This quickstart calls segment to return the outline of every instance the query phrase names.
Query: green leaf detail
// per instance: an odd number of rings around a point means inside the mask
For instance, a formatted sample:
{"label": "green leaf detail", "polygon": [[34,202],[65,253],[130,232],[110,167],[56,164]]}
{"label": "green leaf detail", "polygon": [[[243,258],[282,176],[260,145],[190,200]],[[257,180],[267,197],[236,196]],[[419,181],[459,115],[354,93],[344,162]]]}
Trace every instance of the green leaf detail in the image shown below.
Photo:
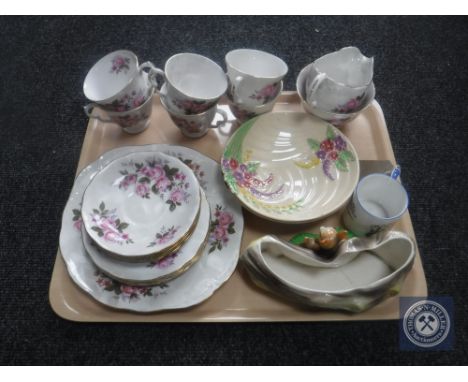
{"label": "green leaf detail", "polygon": [[130,225],[127,223],[123,222],[118,225],[118,230],[120,231],[125,229]]}
{"label": "green leaf detail", "polygon": [[93,209],[93,213],[98,214],[100,214],[100,211],[96,209]]}
{"label": "green leaf detail", "polygon": [[228,227],[227,231],[229,234],[234,234],[236,232],[233,227],[229,226],[229,229]]}
{"label": "green leaf detail", "polygon": [[335,163],[336,167],[339,171],[346,172],[348,171],[347,162],[344,160],[340,158],[338,158]]}
{"label": "green leaf detail", "polygon": [[248,172],[252,172],[255,173],[260,165],[260,162],[248,162],[247,164],[247,168]]}
{"label": "green leaf detail", "polygon": [[147,177],[146,176],[141,178],[137,181],[140,183],[149,183],[152,181]]}
{"label": "green leaf detail", "polygon": [[102,233],[102,229],[98,227],[95,226],[94,225],[91,229],[98,233]]}
{"label": "green leaf detail", "polygon": [[173,202],[172,204],[171,202],[169,210],[171,211],[171,212],[175,210],[176,206]]}
{"label": "green leaf detail", "polygon": [[345,151],[341,151],[339,155],[339,158],[344,160],[347,161],[354,161],[355,159],[355,158],[351,151],[347,150],[343,150]]}
{"label": "green leaf detail", "polygon": [[154,184],[151,188],[152,192],[156,194],[159,194],[159,190],[156,186],[156,184]]}
{"label": "green leaf detail", "polygon": [[333,128],[329,125],[327,127],[327,139],[334,139],[336,136]]}
{"label": "green leaf detail", "polygon": [[216,242],[215,245],[210,247],[209,252],[207,253],[211,253],[215,251],[216,249]]}
{"label": "green leaf detail", "polygon": [[102,211],[106,210],[105,209],[105,205],[104,202],[101,202],[99,206],[99,210]]}
{"label": "green leaf detail", "polygon": [[318,151],[320,148],[320,144],[317,140],[310,138],[307,141],[308,144],[312,151]]}

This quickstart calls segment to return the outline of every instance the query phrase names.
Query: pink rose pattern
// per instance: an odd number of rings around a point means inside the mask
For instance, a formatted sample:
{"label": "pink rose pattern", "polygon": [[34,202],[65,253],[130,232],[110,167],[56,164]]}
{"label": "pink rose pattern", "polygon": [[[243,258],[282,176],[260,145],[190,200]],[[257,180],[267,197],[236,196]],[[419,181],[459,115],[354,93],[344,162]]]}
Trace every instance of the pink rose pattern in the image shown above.
{"label": "pink rose pattern", "polygon": [[120,221],[115,212],[117,210],[107,210],[105,206],[104,202],[100,202],[99,209],[93,209],[93,211],[90,215],[94,225],[90,228],[106,241],[113,242],[122,245],[123,243],[130,244],[134,242],[124,230],[130,224]]}
{"label": "pink rose pattern", "polygon": [[183,111],[184,114],[199,114],[204,112],[213,106],[214,106],[215,102],[200,101],[196,101],[184,100],[173,99],[172,102],[174,106]]}
{"label": "pink rose pattern", "polygon": [[214,216],[211,220],[210,226],[208,244],[210,248],[208,253],[212,253],[216,250],[222,250],[223,246],[226,246],[229,240],[229,235],[234,234],[235,232],[235,222],[232,214],[228,212],[220,205],[216,205]]}
{"label": "pink rose pattern", "polygon": [[203,127],[202,122],[188,121],[182,118],[174,117],[176,116],[171,116],[172,119],[175,124],[181,129],[182,129],[191,134],[197,134],[201,132]]}
{"label": "pink rose pattern", "polygon": [[180,226],[175,227],[173,226],[167,229],[163,225],[160,232],[156,234],[155,239],[155,240],[148,245],[148,247],[152,247],[157,245],[161,245],[165,244],[174,238],[175,235],[180,227]]}
{"label": "pink rose pattern", "polygon": [[120,55],[116,55],[112,60],[112,66],[110,72],[113,73],[119,74],[123,69],[125,73],[130,69],[129,65],[130,61],[130,58],[121,56]]}
{"label": "pink rose pattern", "polygon": [[143,93],[142,88],[138,91],[133,90],[130,94],[125,94],[123,97],[113,101],[109,108],[110,111],[121,112],[129,111],[129,110],[137,108],[145,103],[147,98]]}
{"label": "pink rose pattern", "polygon": [[81,210],[79,209],[73,209],[72,211],[74,216],[73,217],[72,221],[74,222],[73,225],[73,226],[76,230],[81,232],[82,225],[83,219],[82,221]]}
{"label": "pink rose pattern", "polygon": [[116,298],[120,298],[129,302],[129,303],[136,300],[147,297],[155,297],[167,294],[167,291],[160,292],[170,286],[167,284],[160,284],[156,286],[147,287],[145,286],[133,286],[121,283],[108,277],[99,271],[96,271],[95,275],[96,277],[96,283],[105,291],[110,292],[114,294]]}
{"label": "pink rose pattern", "polygon": [[275,99],[278,94],[280,90],[280,82],[275,83],[264,87],[260,90],[255,92],[248,97],[250,98],[259,101],[263,104],[265,104]]}
{"label": "pink rose pattern", "polygon": [[344,114],[353,112],[358,109],[361,105],[365,95],[365,93],[362,93],[362,94],[358,96],[355,98],[349,100],[346,104],[342,105],[340,105],[334,109],[333,108],[333,112]]}
{"label": "pink rose pattern", "polygon": [[355,158],[351,151],[348,150],[346,141],[342,137],[341,135],[337,135],[332,127],[328,125],[326,138],[320,142],[312,138],[307,140],[309,146],[315,153],[315,154],[321,161],[324,174],[331,180],[335,180],[330,171],[332,165],[335,165],[338,171],[348,172],[348,162],[355,161]]}
{"label": "pink rose pattern", "polygon": [[194,162],[190,159],[184,159],[183,157],[176,153],[172,152],[173,153],[167,153],[170,155],[177,158],[190,168],[195,175],[201,187],[205,190],[206,190],[206,186],[207,182],[204,178],[205,177],[205,173],[200,165],[200,164]]}
{"label": "pink rose pattern", "polygon": [[178,255],[178,251],[173,253],[163,258],[156,261],[150,262],[147,267],[153,268],[156,267],[160,269],[164,269],[174,264],[175,260],[175,259]]}
{"label": "pink rose pattern", "polygon": [[131,166],[133,170],[122,170],[120,172],[123,177],[118,184],[119,188],[125,190],[133,189],[135,194],[143,198],[150,199],[152,194],[159,195],[169,206],[171,212],[184,203],[188,203],[190,196],[189,189],[190,183],[186,181],[186,175],[175,167],[170,167],[167,163],[160,160],[150,159],[142,163],[133,163],[133,161],[123,166]]}

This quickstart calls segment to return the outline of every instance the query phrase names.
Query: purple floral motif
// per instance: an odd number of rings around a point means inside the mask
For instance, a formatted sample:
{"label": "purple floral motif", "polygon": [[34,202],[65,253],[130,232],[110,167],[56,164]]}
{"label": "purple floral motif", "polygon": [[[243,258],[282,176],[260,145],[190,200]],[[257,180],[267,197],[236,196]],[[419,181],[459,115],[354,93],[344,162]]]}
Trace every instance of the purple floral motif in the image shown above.
{"label": "purple floral motif", "polygon": [[236,233],[234,227],[235,223],[233,215],[225,210],[225,208],[220,205],[217,205],[214,213],[214,217],[211,219],[210,226],[210,234],[208,243],[210,248],[208,253],[212,253],[216,250],[222,250],[223,246],[226,246],[229,240],[229,235]]}
{"label": "purple floral motif", "polygon": [[271,199],[282,193],[284,185],[280,185],[276,190],[269,192],[262,191],[262,189],[272,184],[273,180],[273,174],[270,173],[268,177],[264,179],[258,178],[256,171],[259,165],[258,162],[239,163],[235,158],[223,158],[222,164],[225,174],[225,179],[229,185],[235,189],[240,188],[244,188],[257,197],[267,199]]}
{"label": "purple floral motif", "polygon": [[147,98],[144,94],[142,89],[137,91],[133,90],[130,94],[125,94],[123,97],[113,101],[109,108],[111,111],[120,112],[124,112],[133,109],[137,108],[145,103]]}
{"label": "purple floral motif", "polygon": [[77,231],[81,232],[82,224],[83,222],[80,209],[73,209],[73,216],[74,214],[72,221],[74,222],[73,225],[73,226]]}
{"label": "purple floral motif", "polygon": [[160,269],[164,269],[174,264],[175,260],[175,259],[178,255],[178,251],[173,253],[159,260],[150,262],[147,266],[148,267],[152,268],[156,267]]}
{"label": "purple floral motif", "polygon": [[251,99],[255,99],[253,100],[261,101],[262,104],[265,104],[275,99],[278,94],[280,90],[280,82],[276,82],[278,83],[271,84],[264,87],[260,90],[255,92],[248,97]]}
{"label": "purple floral motif", "polygon": [[353,112],[360,107],[365,96],[365,93],[362,93],[362,94],[356,97],[349,100],[346,104],[340,105],[334,109],[333,108],[333,112],[344,114]]}
{"label": "purple floral motif", "polygon": [[108,292],[114,293],[115,297],[120,298],[129,302],[135,301],[145,297],[156,297],[160,295],[167,294],[167,292],[161,292],[157,289],[162,290],[167,288],[170,286],[167,284],[162,284],[155,286],[148,287],[144,286],[133,286],[121,283],[108,277],[102,273],[98,271],[95,272],[96,279],[96,283],[104,290]]}
{"label": "purple floral motif", "polygon": [[241,122],[243,122],[256,116],[256,113],[245,110],[236,105],[232,103],[229,105],[232,112],[236,118],[237,119]]}
{"label": "purple floral motif", "polygon": [[174,211],[176,207],[188,202],[190,198],[190,194],[188,191],[190,185],[185,174],[176,167],[170,167],[169,162],[153,159],[149,159],[144,162],[138,163],[131,162],[123,165],[132,169],[119,171],[123,176],[118,183],[119,188],[125,190],[134,190],[135,194],[142,198],[150,199],[151,194],[159,195],[162,200],[169,205],[169,210]]}
{"label": "purple floral motif", "polygon": [[207,110],[215,104],[213,102],[190,100],[185,100],[173,99],[172,101],[173,105],[184,112],[184,114],[198,114],[202,113]]}
{"label": "purple floral motif", "polygon": [[319,142],[311,138],[307,140],[309,146],[315,153],[316,157],[320,159],[323,171],[328,178],[332,180],[336,180],[330,172],[332,164],[340,171],[345,172],[349,171],[347,162],[355,161],[354,155],[347,148],[347,144],[341,135],[336,134],[332,127],[328,126],[327,129],[327,138]]}
{"label": "purple floral motif", "polygon": [[130,65],[130,58],[118,55],[116,55],[112,60],[112,67],[110,71],[112,73],[114,73],[119,74],[123,69],[126,74],[130,68],[129,63]]}
{"label": "purple floral motif", "polygon": [[95,224],[90,228],[94,231],[97,232],[98,236],[103,238],[104,240],[122,245],[124,243],[129,244],[134,242],[124,230],[130,224],[123,222],[121,222],[115,212],[117,210],[107,210],[105,206],[104,202],[100,202],[99,209],[93,209],[93,211],[90,215],[92,223]]}
{"label": "purple floral motif", "polygon": [[180,227],[180,226],[175,227],[173,226],[167,229],[163,225],[160,232],[156,234],[155,239],[155,240],[148,245],[148,247],[152,247],[157,245],[161,245],[165,244],[174,238],[175,235]]}
{"label": "purple floral motif", "polygon": [[190,168],[195,175],[200,185],[203,189],[206,189],[206,186],[205,173],[199,163],[194,162],[190,159],[185,159],[179,154],[177,153],[171,152],[167,154],[176,157],[186,165]]}
{"label": "purple floral motif", "polygon": [[201,122],[192,121],[188,121],[182,118],[174,117],[176,116],[171,116],[172,119],[175,124],[181,129],[185,130],[187,133],[192,134],[197,134],[201,133],[202,129],[203,126]]}

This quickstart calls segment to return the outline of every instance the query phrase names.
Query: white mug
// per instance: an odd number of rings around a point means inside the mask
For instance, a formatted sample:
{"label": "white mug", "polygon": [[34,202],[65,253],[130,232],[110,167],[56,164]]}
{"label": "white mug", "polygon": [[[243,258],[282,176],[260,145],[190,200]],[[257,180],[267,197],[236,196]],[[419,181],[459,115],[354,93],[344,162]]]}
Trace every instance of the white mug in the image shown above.
{"label": "white mug", "polygon": [[263,105],[268,103],[275,99],[279,94],[281,90],[281,83],[288,71],[288,67],[284,61],[277,57],[269,53],[257,50],[249,49],[237,49],[229,52],[225,57],[228,78],[230,83],[229,88],[229,93],[232,100],[238,105],[242,104],[248,107],[254,107]]}
{"label": "white mug", "polygon": [[163,75],[165,82],[165,86],[161,88],[162,95],[173,110],[179,113],[186,114],[199,114],[211,108],[218,103],[221,96],[226,92],[227,86],[227,78],[221,67],[213,61],[201,55],[190,53],[179,53],[169,58],[166,62]]}
{"label": "white mug", "polygon": [[[123,112],[142,105],[150,95],[150,90],[152,86],[150,79],[162,73],[162,70],[158,69],[149,61],[139,65],[137,56],[132,52],[127,50],[119,50],[109,54],[102,58],[91,68],[86,77],[84,82],[83,89],[85,96],[91,101],[98,104],[106,110],[116,112]],[[145,69],[149,69],[149,73],[145,73]]]}
{"label": "white mug", "polygon": [[389,227],[400,219],[407,210],[408,206],[408,196],[406,191],[399,181],[384,174],[375,173],[368,175],[360,180],[350,202],[346,208],[343,215],[343,222],[346,228],[358,236],[371,235]]}
{"label": "white mug", "polygon": [[[171,119],[180,130],[183,135],[190,138],[199,138],[207,134],[210,129],[219,127],[225,124],[228,120],[228,115],[224,110],[218,109],[216,105],[202,113],[196,114],[186,114],[178,112],[169,106],[164,96],[160,97],[162,105],[168,113]],[[216,115],[220,116],[218,121],[214,123]]]}

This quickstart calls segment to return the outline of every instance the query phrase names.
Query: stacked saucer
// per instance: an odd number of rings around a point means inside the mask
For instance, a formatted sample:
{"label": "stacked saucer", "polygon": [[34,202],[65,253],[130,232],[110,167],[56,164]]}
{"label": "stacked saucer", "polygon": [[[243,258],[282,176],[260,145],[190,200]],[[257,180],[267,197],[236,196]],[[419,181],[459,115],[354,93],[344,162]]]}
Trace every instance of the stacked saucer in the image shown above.
{"label": "stacked saucer", "polygon": [[[65,209],[60,240],[61,251],[72,279],[84,290],[97,300],[112,307],[144,312],[187,307],[200,302],[210,296],[232,273],[237,263],[243,224],[240,206],[225,189],[221,179],[215,176],[219,173],[219,164],[197,152],[186,148],[166,145],[150,145],[120,148],[106,153],[81,172],[75,182],[71,197]],[[81,203],[81,208],[76,208],[77,198]],[[167,296],[170,287],[172,297]]]}

